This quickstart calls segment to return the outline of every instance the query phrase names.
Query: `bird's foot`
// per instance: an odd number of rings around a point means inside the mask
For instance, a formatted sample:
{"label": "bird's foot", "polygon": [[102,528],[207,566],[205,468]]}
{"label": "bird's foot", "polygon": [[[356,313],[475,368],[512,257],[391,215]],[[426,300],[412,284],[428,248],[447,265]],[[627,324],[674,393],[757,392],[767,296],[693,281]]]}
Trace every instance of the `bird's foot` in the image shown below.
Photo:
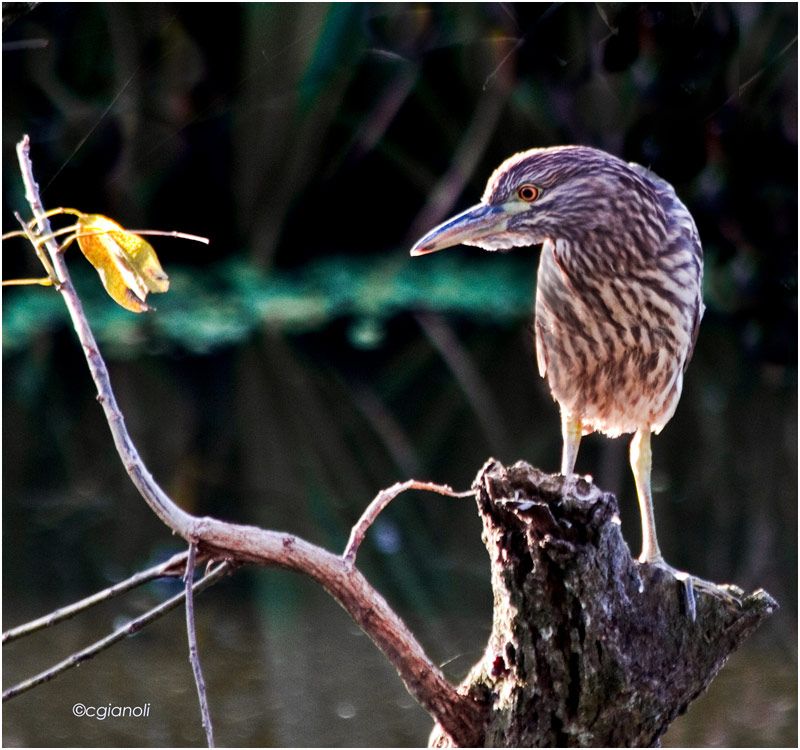
{"label": "bird's foot", "polygon": [[660,556],[653,559],[639,559],[640,564],[647,564],[658,568],[668,573],[682,585],[685,612],[692,622],[696,621],[697,603],[695,592],[701,592],[719,598],[723,598],[740,607],[744,593],[742,589],[730,584],[717,584],[692,575],[684,571],[679,570],[669,565]]}

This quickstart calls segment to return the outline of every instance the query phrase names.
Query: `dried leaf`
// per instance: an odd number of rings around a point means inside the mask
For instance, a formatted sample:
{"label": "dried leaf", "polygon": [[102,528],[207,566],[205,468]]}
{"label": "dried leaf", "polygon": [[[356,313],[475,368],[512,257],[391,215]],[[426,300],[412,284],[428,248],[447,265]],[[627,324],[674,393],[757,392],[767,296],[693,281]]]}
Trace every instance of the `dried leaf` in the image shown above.
{"label": "dried leaf", "polygon": [[82,252],[97,271],[108,294],[121,306],[134,312],[140,313],[151,309],[145,302],[148,293],[165,293],[169,287],[169,278],[163,270],[152,246],[139,235],[128,231],[112,220],[100,214],[80,214],[77,224],[77,241]]}

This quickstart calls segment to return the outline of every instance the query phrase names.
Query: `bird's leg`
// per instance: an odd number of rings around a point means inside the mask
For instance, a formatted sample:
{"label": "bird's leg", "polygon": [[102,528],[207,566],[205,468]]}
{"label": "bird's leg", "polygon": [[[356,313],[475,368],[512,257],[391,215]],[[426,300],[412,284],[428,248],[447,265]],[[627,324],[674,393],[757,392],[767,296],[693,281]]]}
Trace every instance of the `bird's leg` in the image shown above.
{"label": "bird's leg", "polygon": [[582,424],[580,419],[574,418],[562,409],[561,416],[563,444],[562,453],[561,474],[568,477],[573,474],[579,446],[582,434]]}
{"label": "bird's leg", "polygon": [[643,428],[635,433],[630,446],[630,459],[636,485],[642,523],[642,550],[638,562],[656,566],[666,571],[682,584],[687,615],[693,622],[696,618],[696,608],[695,589],[718,595],[720,594],[737,601],[735,592],[676,569],[665,562],[659,548],[656,534],[651,485],[652,456],[650,443],[651,433],[649,429]]}
{"label": "bird's leg", "polygon": [[651,448],[651,433],[649,428],[640,428],[634,435],[630,445],[630,461],[635,481],[641,517],[642,531],[642,551],[639,557],[639,562],[653,565],[668,570],[683,586],[687,614],[693,622],[696,617],[696,604],[692,579],[688,574],[675,570],[665,563],[657,541],[651,484],[652,455]]}
{"label": "bird's leg", "polygon": [[640,509],[642,528],[642,551],[638,561],[656,564],[664,562],[660,551],[657,539],[651,485],[652,456],[650,439],[651,435],[649,428],[641,428],[635,434],[630,445],[630,461],[635,481]]}

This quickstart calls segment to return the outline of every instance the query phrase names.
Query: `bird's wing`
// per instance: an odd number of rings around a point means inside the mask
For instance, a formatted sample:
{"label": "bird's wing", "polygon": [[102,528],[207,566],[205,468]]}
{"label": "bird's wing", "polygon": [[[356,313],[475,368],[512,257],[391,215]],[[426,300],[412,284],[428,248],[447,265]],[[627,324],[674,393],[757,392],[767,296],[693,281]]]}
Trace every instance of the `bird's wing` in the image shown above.
{"label": "bird's wing", "polygon": [[693,311],[693,316],[690,343],[684,363],[684,372],[692,357],[698,336],[700,324],[705,308],[701,297],[702,291],[703,251],[698,231],[692,216],[686,207],[678,197],[672,185],[648,169],[638,164],[631,162],[629,166],[650,183],[656,194],[666,215],[668,232],[674,241],[682,242],[699,263],[698,294],[697,304]]}
{"label": "bird's wing", "polygon": [[684,372],[685,372],[692,358],[698,337],[700,325],[705,309],[705,305],[700,301],[699,305],[695,308],[695,311],[691,341],[684,364]]}

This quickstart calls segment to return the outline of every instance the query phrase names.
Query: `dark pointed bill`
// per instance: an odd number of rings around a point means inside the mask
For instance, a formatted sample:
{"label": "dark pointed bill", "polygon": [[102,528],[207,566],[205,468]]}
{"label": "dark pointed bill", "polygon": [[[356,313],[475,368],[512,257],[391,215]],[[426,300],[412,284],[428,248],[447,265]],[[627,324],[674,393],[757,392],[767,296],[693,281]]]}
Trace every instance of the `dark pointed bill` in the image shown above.
{"label": "dark pointed bill", "polygon": [[482,240],[505,230],[508,217],[508,213],[503,205],[490,205],[480,204],[470,208],[436,227],[415,243],[410,252],[410,256],[419,256],[431,253],[460,244],[477,244]]}

